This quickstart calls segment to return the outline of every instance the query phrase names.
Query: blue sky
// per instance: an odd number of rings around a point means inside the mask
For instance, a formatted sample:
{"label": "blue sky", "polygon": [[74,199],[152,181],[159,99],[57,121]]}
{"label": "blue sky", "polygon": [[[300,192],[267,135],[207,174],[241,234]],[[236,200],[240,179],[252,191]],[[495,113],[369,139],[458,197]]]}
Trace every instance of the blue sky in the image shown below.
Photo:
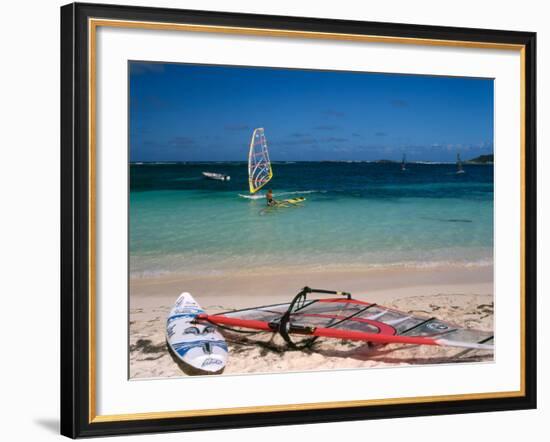
{"label": "blue sky", "polygon": [[493,152],[493,79],[482,79],[262,68],[130,62],[130,161],[245,161],[252,132],[255,127],[264,127],[272,160],[279,161],[357,160],[400,159],[404,153],[410,161],[454,161],[458,152],[465,159]]}

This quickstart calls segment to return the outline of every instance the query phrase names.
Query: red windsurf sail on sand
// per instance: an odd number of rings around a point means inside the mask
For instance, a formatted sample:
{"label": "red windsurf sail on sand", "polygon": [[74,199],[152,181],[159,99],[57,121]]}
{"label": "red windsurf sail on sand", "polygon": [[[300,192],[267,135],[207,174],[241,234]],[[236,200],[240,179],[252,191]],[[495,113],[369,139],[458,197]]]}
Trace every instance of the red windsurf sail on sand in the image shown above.
{"label": "red windsurf sail on sand", "polygon": [[[211,315],[201,313],[196,320],[209,322],[234,331],[251,330],[279,333],[290,346],[309,344],[317,338],[332,338],[386,344],[394,343],[459,347],[470,349],[493,351],[493,335],[489,332],[459,327],[451,323],[439,320],[434,317],[420,317],[368,302],[353,299],[349,293],[315,289],[306,287],[289,303],[279,304],[257,307]],[[308,295],[313,293],[340,296],[337,298],[311,299]],[[297,336],[302,338],[300,342],[296,342]]]}

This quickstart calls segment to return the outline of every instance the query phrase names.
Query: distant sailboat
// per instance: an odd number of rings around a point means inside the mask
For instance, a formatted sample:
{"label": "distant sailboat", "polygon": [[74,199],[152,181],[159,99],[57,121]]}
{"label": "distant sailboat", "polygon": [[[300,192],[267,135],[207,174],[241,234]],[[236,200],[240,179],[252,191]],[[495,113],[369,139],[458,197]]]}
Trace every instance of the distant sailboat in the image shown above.
{"label": "distant sailboat", "polygon": [[405,171],[407,170],[406,167],[406,156],[407,155],[403,154],[401,165],[401,171]]}
{"label": "distant sailboat", "polygon": [[463,170],[461,158],[459,153],[457,153],[457,169],[456,174],[462,174],[466,172]]}

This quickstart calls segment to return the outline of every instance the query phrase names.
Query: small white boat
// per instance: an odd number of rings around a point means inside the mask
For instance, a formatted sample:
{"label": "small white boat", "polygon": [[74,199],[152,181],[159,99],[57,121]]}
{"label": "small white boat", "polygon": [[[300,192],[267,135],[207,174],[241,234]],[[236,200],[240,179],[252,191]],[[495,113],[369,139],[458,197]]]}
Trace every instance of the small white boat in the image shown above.
{"label": "small white boat", "polygon": [[231,176],[222,174],[210,172],[202,172],[203,176],[204,176],[209,179],[223,181],[229,181],[230,179],[230,177]]}

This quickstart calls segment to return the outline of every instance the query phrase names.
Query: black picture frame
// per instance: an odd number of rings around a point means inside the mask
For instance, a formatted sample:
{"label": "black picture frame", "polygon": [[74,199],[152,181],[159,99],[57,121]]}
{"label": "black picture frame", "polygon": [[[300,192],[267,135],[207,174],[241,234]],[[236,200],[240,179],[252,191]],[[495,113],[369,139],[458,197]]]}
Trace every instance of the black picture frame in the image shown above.
{"label": "black picture frame", "polygon": [[[75,3],[61,7],[61,434],[71,438],[152,432],[215,429],[419,416],[536,408],[536,33],[525,32],[321,19],[140,7]],[[524,343],[524,394],[515,396],[446,401],[294,410],[208,416],[151,418],[128,420],[94,421],[92,412],[90,368],[90,257],[93,253],[89,239],[90,215],[89,97],[89,18],[171,23],[179,23],[261,29],[273,29],[322,33],[348,34],[477,43],[518,45],[523,48],[524,102],[523,241]]]}

